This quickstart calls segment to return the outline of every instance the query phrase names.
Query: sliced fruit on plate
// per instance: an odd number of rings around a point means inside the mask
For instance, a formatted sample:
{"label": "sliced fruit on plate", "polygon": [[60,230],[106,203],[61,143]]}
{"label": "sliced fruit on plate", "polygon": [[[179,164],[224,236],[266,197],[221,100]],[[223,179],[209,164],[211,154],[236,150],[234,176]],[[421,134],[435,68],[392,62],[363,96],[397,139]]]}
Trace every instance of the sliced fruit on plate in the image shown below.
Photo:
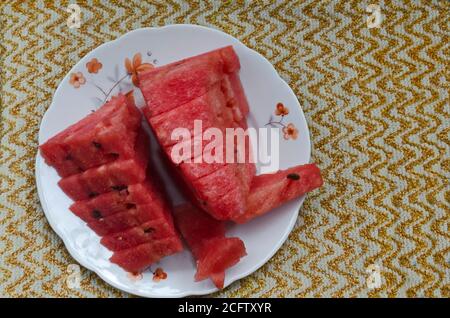
{"label": "sliced fruit on plate", "polygon": [[253,178],[247,202],[247,211],[242,215],[232,220],[238,223],[244,223],[273,209],[291,200],[301,196],[321,186],[323,183],[319,168],[314,164],[307,164],[297,166],[271,174],[260,175]]}
{"label": "sliced fruit on plate", "polygon": [[[200,250],[197,263],[197,272],[195,276],[196,281],[200,281],[208,278],[215,273],[223,273],[227,269],[238,263],[240,259],[246,255],[246,252],[244,244],[239,238],[234,237],[230,238],[226,237],[217,237],[205,241],[199,249]],[[223,284],[222,286],[216,286],[219,288],[223,288]]]}
{"label": "sliced fruit on plate", "polygon": [[149,144],[148,137],[142,129],[136,139],[135,153],[133,158],[124,160],[117,160],[98,167],[92,168],[78,174],[61,179],[58,183],[61,188],[68,196],[74,200],[85,200],[106,192],[123,190],[128,185],[143,182],[146,176],[146,171],[149,152]]}
{"label": "sliced fruit on plate", "polygon": [[121,94],[113,98],[99,109],[73,125],[56,135],[40,146],[41,153],[47,163],[55,168],[60,176],[64,177],[79,173],[90,168],[118,159],[125,159],[130,157],[134,152],[134,145],[138,127],[140,126],[141,114],[135,105],[131,93],[126,96]]}
{"label": "sliced fruit on plate", "polygon": [[[131,97],[120,95],[102,107],[96,114],[88,116],[89,120],[84,119],[59,135],[43,146],[43,154],[47,151],[68,151],[76,168],[72,171],[80,172],[63,178],[58,184],[67,195],[77,201],[70,208],[73,213],[81,218],[97,235],[104,236],[101,241],[106,247],[116,252],[111,259],[126,270],[134,272],[146,268],[164,256],[169,255],[182,249],[180,239],[173,223],[171,213],[164,194],[158,187],[160,180],[148,164],[150,149],[149,137],[141,126],[141,116]],[[103,161],[111,152],[116,155]],[[51,160],[56,159],[47,154]],[[63,175],[69,172],[64,170]]]}
{"label": "sliced fruit on plate", "polygon": [[223,288],[225,274],[225,270],[239,262],[240,259],[246,255],[244,243],[240,239],[235,237],[231,238],[225,237],[225,223],[214,219],[212,217],[196,208],[192,205],[187,203],[174,208],[174,214],[175,222],[196,260],[197,268],[195,279],[199,281],[207,278],[211,278],[214,284],[219,288]]}
{"label": "sliced fruit on plate", "polygon": [[101,243],[106,247],[112,251],[117,251],[134,247],[135,246],[155,240],[176,236],[177,234],[171,219],[170,220],[164,218],[146,222],[142,224],[124,231],[106,235],[101,239]]}
{"label": "sliced fruit on plate", "polygon": [[114,252],[113,256],[110,258],[111,262],[118,265],[127,271],[133,273],[139,273],[145,270],[152,264],[158,261],[162,258],[182,251],[183,247],[181,241],[177,236],[168,238],[157,240],[135,246],[135,247]]}
{"label": "sliced fruit on plate", "polygon": [[232,73],[238,71],[240,67],[239,60],[232,47],[228,46],[223,48],[212,51],[139,73],[139,84],[144,97],[148,106],[149,113],[152,117],[170,110],[206,93],[212,86],[223,78],[224,74]]}
{"label": "sliced fruit on plate", "polygon": [[[192,187],[197,198],[203,209],[211,214],[215,218],[219,220],[225,220],[230,219],[232,213],[240,215],[246,210],[246,199],[248,195],[249,186],[247,186],[242,182],[239,168],[235,165],[228,164],[213,173],[192,182]],[[222,202],[227,204],[227,208],[223,209],[220,205]],[[224,197],[232,191],[234,195],[230,197]]]}
{"label": "sliced fruit on plate", "polygon": [[102,236],[113,233],[117,233],[153,220],[157,220],[162,218],[166,218],[168,212],[166,208],[163,204],[157,204],[154,202],[146,205],[139,205],[133,208],[104,217],[100,214],[93,216],[94,220],[89,221],[88,226],[99,235]]}
{"label": "sliced fruit on plate", "polygon": [[[231,46],[213,51],[178,62],[150,70],[140,75],[140,86],[147,104],[144,108],[144,114],[151,125],[159,142],[163,147],[166,153],[175,165],[179,165],[177,170],[195,198],[195,202],[214,217],[223,220],[242,214],[246,209],[246,200],[250,186],[250,182],[256,171],[255,165],[247,160],[246,163],[208,164],[196,162],[184,162],[180,163],[171,156],[175,146],[178,150],[181,144],[191,146],[191,152],[186,159],[202,157],[191,143],[197,141],[193,135],[190,139],[173,144],[170,135],[173,129],[183,127],[192,132],[195,119],[206,120],[205,128],[216,127],[223,133],[229,128],[247,128],[245,117],[248,113],[248,104],[237,72],[240,68],[238,57]],[[199,144],[201,154],[206,149],[208,143],[203,142]],[[224,151],[220,162],[226,162],[226,152]],[[158,103],[162,100],[168,101],[164,106]],[[249,154],[250,145],[245,149]],[[218,116],[218,114],[227,114],[227,116]]]}
{"label": "sliced fruit on plate", "polygon": [[86,222],[94,221],[98,215],[104,217],[129,209],[136,207],[138,205],[144,205],[152,203],[157,204],[160,197],[160,192],[149,180],[155,177],[148,175],[146,180],[144,182],[127,186],[126,188],[101,194],[93,198],[76,202],[71,205],[70,210],[76,215]]}
{"label": "sliced fruit on plate", "polygon": [[[231,111],[223,106],[226,102],[225,97],[221,89],[220,83],[216,83],[208,92],[186,103],[167,112],[149,118],[149,121],[158,138],[161,145],[168,146],[175,144],[178,140],[172,139],[172,133],[177,129],[187,129],[191,136],[204,133],[208,128],[215,127],[222,128],[231,125],[233,119],[233,115]],[[197,119],[201,124],[201,130],[194,131],[194,123]]]}

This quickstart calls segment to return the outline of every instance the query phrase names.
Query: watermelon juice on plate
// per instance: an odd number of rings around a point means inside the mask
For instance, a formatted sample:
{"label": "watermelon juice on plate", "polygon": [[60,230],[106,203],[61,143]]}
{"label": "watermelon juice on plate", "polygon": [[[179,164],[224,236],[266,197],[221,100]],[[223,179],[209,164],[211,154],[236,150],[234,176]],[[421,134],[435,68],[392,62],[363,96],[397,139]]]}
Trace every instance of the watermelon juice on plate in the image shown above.
{"label": "watermelon juice on plate", "polygon": [[[45,214],[53,228],[63,240],[70,253],[82,265],[94,271],[108,283],[127,292],[149,297],[176,297],[209,293],[253,272],[268,260],[283,243],[293,226],[305,193],[321,185],[320,171],[313,165],[299,166],[309,162],[309,133],[300,105],[288,85],[280,78],[267,60],[235,39],[219,31],[193,25],[176,25],[160,28],[139,29],[95,49],[78,62],[60,84],[41,124],[39,135],[42,156],[38,154],[36,168],[38,191]],[[291,169],[264,176],[260,172],[265,167],[257,162],[210,164],[190,162],[171,163],[170,151],[178,145],[170,137],[170,130],[181,127],[191,131],[196,118],[205,123],[202,131],[214,127],[223,131],[227,128],[260,128],[280,124],[280,169]],[[140,114],[133,109],[131,94],[120,95],[133,90],[137,106],[141,107],[149,125],[138,120]],[[91,74],[87,64],[94,58],[103,63],[100,71]],[[139,280],[131,279],[127,272],[142,273]],[[74,85],[74,79],[85,75],[87,80]],[[188,244],[182,251],[180,234]],[[155,279],[156,273],[165,272],[164,279]],[[244,151],[249,158],[252,152],[248,146]],[[208,232],[208,226],[218,231]],[[146,145],[148,137],[152,146]]]}

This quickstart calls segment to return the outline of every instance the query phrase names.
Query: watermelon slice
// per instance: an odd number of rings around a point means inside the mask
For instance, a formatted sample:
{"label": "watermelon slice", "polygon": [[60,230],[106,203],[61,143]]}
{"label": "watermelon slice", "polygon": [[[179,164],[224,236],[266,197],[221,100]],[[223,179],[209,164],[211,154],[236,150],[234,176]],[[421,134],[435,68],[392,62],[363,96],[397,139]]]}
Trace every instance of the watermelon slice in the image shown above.
{"label": "watermelon slice", "polygon": [[213,85],[222,79],[225,73],[232,73],[238,71],[240,67],[239,60],[232,47],[228,46],[223,48],[176,62],[160,67],[154,68],[139,74],[140,88],[147,103],[149,112],[151,117],[170,110],[206,93]]}
{"label": "watermelon slice", "polygon": [[241,127],[247,129],[246,118],[249,112],[249,107],[247,99],[239,77],[238,73],[236,72],[226,75],[222,83],[222,90],[223,90],[228,102],[226,107],[230,108],[233,114],[233,119],[235,122],[239,122]]}
{"label": "watermelon slice", "polygon": [[85,200],[96,196],[103,193],[115,190],[117,191],[125,189],[127,185],[143,182],[146,175],[146,171],[149,152],[149,142],[148,137],[145,132],[141,130],[136,140],[136,145],[134,157],[130,159],[122,160],[117,160],[99,167],[92,168],[84,172],[61,179],[58,183],[61,188],[68,196],[74,200]]}
{"label": "watermelon slice", "polygon": [[124,231],[111,234],[105,236],[101,239],[101,243],[106,247],[112,251],[116,251],[131,248],[135,246],[155,240],[176,236],[178,235],[175,230],[171,218],[170,220],[164,218],[146,222],[140,225]]}
{"label": "watermelon slice", "polygon": [[[202,155],[195,151],[196,137],[179,142],[171,140],[171,133],[176,128],[187,128],[192,135],[194,128],[194,120],[202,120],[202,133],[206,128],[215,127],[225,132],[226,128],[247,127],[245,117],[248,113],[248,103],[238,75],[239,65],[238,58],[232,47],[226,47],[146,72],[140,75],[140,86],[147,104],[144,110],[144,114],[151,125],[159,142],[168,156],[177,167],[178,172],[195,198],[195,202],[216,218],[223,220],[243,213],[246,209],[246,199],[250,186],[251,180],[257,170],[253,163],[233,163],[225,164],[224,161],[212,164],[186,161],[180,163],[172,156],[172,152],[177,153],[181,146],[191,146],[191,152],[183,159],[198,158]],[[202,152],[209,143],[199,141],[199,147]],[[158,104],[162,100],[166,100],[163,106]],[[233,67],[222,67],[229,64]]]}
{"label": "watermelon slice", "polygon": [[238,238],[231,238],[225,237],[225,223],[214,219],[212,217],[196,208],[190,204],[183,204],[174,209],[175,222],[192,253],[197,262],[197,272],[195,278],[197,281],[210,278],[218,288],[223,288],[226,269],[238,263],[240,259],[246,255],[244,243]]}
{"label": "watermelon slice", "polygon": [[153,203],[146,205],[139,205],[130,209],[126,210],[104,217],[100,214],[93,214],[94,220],[89,221],[88,225],[95,233],[101,236],[126,230],[132,227],[135,227],[147,222],[167,217],[168,212],[165,206],[160,203],[159,204]]}
{"label": "watermelon slice", "polygon": [[[212,273],[224,273],[226,269],[231,267],[238,263],[240,259],[246,255],[246,252],[244,244],[239,238],[235,237],[230,238],[224,237],[217,237],[206,241],[201,245],[197,263],[197,272],[195,276],[196,281],[200,281],[209,278]],[[223,282],[222,285],[217,288],[223,288]]]}
{"label": "watermelon slice", "polygon": [[[229,219],[232,213],[241,214],[246,210],[246,200],[248,193],[243,187],[238,175],[236,165],[228,164],[222,168],[206,176],[192,182],[195,193],[200,202],[202,202],[202,207],[217,219],[220,220],[225,220]],[[227,209],[219,209],[219,203],[225,202],[224,196],[232,192],[234,195],[227,198],[232,201],[228,201]]]}
{"label": "watermelon slice", "polygon": [[247,202],[247,210],[243,215],[233,218],[233,222],[244,223],[273,209],[291,200],[301,196],[321,186],[323,183],[319,168],[314,164],[307,164],[297,166],[271,174],[260,175],[253,178]]}
{"label": "watermelon slice", "polygon": [[[233,115],[231,111],[223,106],[226,102],[225,97],[222,91],[220,82],[211,88],[207,93],[195,99],[172,110],[150,118],[149,121],[158,138],[162,146],[174,145],[177,141],[171,139],[171,135],[174,130],[178,128],[183,128],[188,129],[191,135],[202,133],[207,129],[211,127],[227,127],[233,122]],[[194,120],[201,120],[201,130],[194,132]],[[176,118],[179,120],[172,120]]]}
{"label": "watermelon slice", "polygon": [[135,105],[131,94],[126,95],[121,95],[114,97],[107,103],[98,110],[56,135],[40,146],[41,153],[47,163],[55,168],[60,176],[64,177],[79,173],[90,168],[118,159],[122,159],[129,158],[134,152],[134,145],[137,132],[141,119],[141,114]]}
{"label": "watermelon slice", "polygon": [[154,263],[166,256],[174,254],[181,251],[183,247],[179,237],[173,237],[157,240],[141,244],[132,248],[121,250],[114,253],[110,260],[112,262],[118,265],[127,271],[133,273],[140,273]]}
{"label": "watermelon slice", "polygon": [[129,209],[136,207],[138,205],[144,205],[156,202],[160,199],[160,193],[156,188],[148,179],[152,178],[148,176],[144,182],[127,186],[127,188],[122,190],[108,192],[87,200],[78,201],[71,205],[70,210],[76,215],[86,222],[88,223],[95,220],[99,214],[104,217]]}

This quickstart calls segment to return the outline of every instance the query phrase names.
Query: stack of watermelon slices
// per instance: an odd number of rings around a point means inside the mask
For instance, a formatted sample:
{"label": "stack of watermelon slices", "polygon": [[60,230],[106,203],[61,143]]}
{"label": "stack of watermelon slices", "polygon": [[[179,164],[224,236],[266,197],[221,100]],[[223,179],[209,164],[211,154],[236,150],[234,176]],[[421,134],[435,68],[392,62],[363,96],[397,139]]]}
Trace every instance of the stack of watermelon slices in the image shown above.
{"label": "stack of watermelon slices", "polygon": [[[246,162],[233,163],[219,162],[210,163],[200,162],[206,148],[199,136],[209,128],[215,128],[225,134],[227,128],[247,129],[246,118],[249,111],[248,103],[238,73],[240,68],[239,58],[230,46],[139,73],[140,87],[146,101],[143,111],[170,163],[170,169],[183,181],[180,185],[195,205],[185,204],[174,209],[175,222],[196,260],[197,267],[196,280],[210,278],[219,289],[224,285],[225,271],[246,255],[244,243],[237,237],[225,237],[225,220],[244,223],[323,185],[320,170],[313,164],[298,166],[271,174],[256,176],[256,169],[250,155],[250,139],[246,137],[244,149],[237,149],[233,156],[235,160],[243,153]],[[155,185],[160,183],[149,165],[149,139],[141,126],[141,115],[131,96],[119,94],[95,112],[55,136],[40,147],[42,155],[47,163],[55,168],[62,179],[58,182],[63,191],[75,201],[69,209],[102,238],[101,243],[113,252],[112,261],[127,271],[135,273],[140,272],[163,257],[183,250],[165,195]],[[171,135],[175,128],[185,128],[191,135],[188,140],[172,140]],[[191,145],[191,152],[179,162],[171,155],[186,144]],[[195,120],[201,120],[201,130],[194,129]],[[223,154],[227,152],[224,142]]]}
{"label": "stack of watermelon slices", "polygon": [[100,242],[114,253],[110,260],[130,272],[140,272],[163,257],[181,251],[182,245],[174,225],[169,207],[162,193],[154,184],[154,176],[148,164],[149,154],[149,141],[146,133],[141,126],[141,114],[134,104],[133,96],[120,94],[112,99],[98,110],[55,136],[40,147],[42,155],[48,164],[54,167],[63,178],[59,181],[60,188],[76,202],[70,207],[72,212],[86,222],[89,227],[102,238]]}
{"label": "stack of watermelon slices", "polygon": [[[250,140],[247,138],[243,149],[237,149],[245,154],[245,163],[216,162],[211,164],[202,161],[206,152],[206,147],[197,135],[202,134],[209,128],[220,129],[224,136],[227,128],[247,128],[246,117],[249,111],[248,103],[238,73],[240,66],[239,60],[232,46],[226,47],[143,72],[139,74],[140,87],[147,105],[143,109],[146,117],[178,176],[182,181],[181,186],[198,208],[191,205],[186,205],[176,208],[175,220],[183,236],[190,248],[197,262],[197,281],[210,277],[217,287],[222,288],[226,269],[237,263],[245,254],[244,243],[238,238],[225,238],[225,226],[223,220],[232,220],[238,223],[243,223],[309,191],[321,185],[320,171],[314,165],[300,166],[273,174],[255,177],[256,170],[250,156]],[[190,133],[190,139],[172,140],[172,132],[181,127]],[[191,153],[180,162],[173,155],[186,144],[191,146]],[[201,121],[201,129],[195,130],[195,120]],[[223,155],[227,150],[224,141]],[[195,147],[199,147],[200,151],[196,152]],[[199,210],[207,211],[210,216]]]}
{"label": "stack of watermelon slices", "polygon": [[[225,159],[214,163],[196,162],[206,149],[200,138],[200,146],[197,142],[196,134],[201,134],[208,128],[220,129],[225,136],[225,128],[247,128],[246,119],[249,108],[238,74],[240,67],[239,59],[232,46],[223,48],[140,73],[139,77],[140,87],[147,104],[144,108],[144,113],[162,147],[192,194],[192,198],[197,205],[219,220],[225,220],[240,216],[246,211],[246,201],[252,179],[256,171],[254,163],[247,160],[243,163],[236,162],[237,152],[234,156],[235,163],[225,163]],[[172,155],[185,143],[199,146],[200,152],[195,152],[195,146],[191,147],[191,154],[186,156],[180,164]],[[187,140],[183,139],[179,141],[171,139],[172,131],[177,128],[186,128],[191,134],[191,138]],[[249,157],[249,138],[244,149],[235,149]],[[201,131],[194,131],[194,120],[201,120]],[[225,142],[223,152],[226,153]]]}

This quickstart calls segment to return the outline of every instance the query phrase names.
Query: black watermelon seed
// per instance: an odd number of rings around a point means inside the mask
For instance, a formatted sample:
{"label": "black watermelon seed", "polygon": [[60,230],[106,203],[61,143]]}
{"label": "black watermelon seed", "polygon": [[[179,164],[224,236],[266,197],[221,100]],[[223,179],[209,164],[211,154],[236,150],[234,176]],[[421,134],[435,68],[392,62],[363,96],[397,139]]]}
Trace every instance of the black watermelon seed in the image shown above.
{"label": "black watermelon seed", "polygon": [[99,149],[103,146],[99,143],[94,141],[92,142],[95,147],[95,148]]}
{"label": "black watermelon seed", "polygon": [[73,159],[71,155],[69,153],[65,158],[65,160],[72,160]]}
{"label": "black watermelon seed", "polygon": [[111,188],[114,190],[119,191],[126,190],[127,188],[127,186],[125,185],[119,185],[117,186],[112,186]]}
{"label": "black watermelon seed", "polygon": [[144,228],[144,233],[151,233],[155,231],[154,228],[150,227],[145,229]]}
{"label": "black watermelon seed", "polygon": [[296,173],[291,173],[287,175],[287,178],[293,180],[299,180],[300,178],[300,176]]}
{"label": "black watermelon seed", "polygon": [[136,205],[131,203],[127,203],[129,204],[126,204],[126,209],[132,209],[136,208]]}
{"label": "black watermelon seed", "polygon": [[100,211],[98,210],[94,210],[92,211],[92,215],[95,219],[99,219],[102,218],[102,215]]}
{"label": "black watermelon seed", "polygon": [[95,197],[99,194],[95,192],[91,192],[91,194],[90,192],[88,196],[90,197],[88,198],[92,198]]}

